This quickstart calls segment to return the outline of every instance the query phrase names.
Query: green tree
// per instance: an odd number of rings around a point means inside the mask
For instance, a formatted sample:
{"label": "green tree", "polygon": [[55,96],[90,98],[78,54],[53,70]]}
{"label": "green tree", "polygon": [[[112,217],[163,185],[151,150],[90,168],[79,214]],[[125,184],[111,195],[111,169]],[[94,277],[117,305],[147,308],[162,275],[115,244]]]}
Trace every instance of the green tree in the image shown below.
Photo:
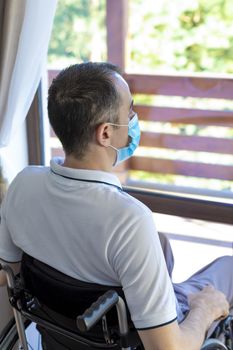
{"label": "green tree", "polygon": [[[172,72],[170,71],[233,73],[233,0],[164,0],[156,2],[152,0],[129,0],[130,9],[129,14],[129,53],[128,67],[132,70],[140,72],[147,71],[153,72],[157,71]],[[92,60],[106,60],[106,35],[105,16],[106,0],[59,0],[49,49],[49,62],[64,66],[70,63]]]}
{"label": "green tree", "polygon": [[58,65],[67,65],[67,63],[71,63],[92,60],[97,58],[102,60],[105,59],[106,52],[105,37],[106,33],[105,28],[105,7],[106,5],[104,0],[60,0],[58,3],[48,54],[48,60],[50,64],[54,63]]}
{"label": "green tree", "polygon": [[130,2],[130,43],[131,53],[128,66],[134,70],[140,70],[180,71],[233,73],[233,63],[232,59],[233,49],[233,4],[232,0],[188,0],[184,1],[178,0],[171,1],[167,0],[156,2],[156,6],[152,6],[152,0],[134,0]]}

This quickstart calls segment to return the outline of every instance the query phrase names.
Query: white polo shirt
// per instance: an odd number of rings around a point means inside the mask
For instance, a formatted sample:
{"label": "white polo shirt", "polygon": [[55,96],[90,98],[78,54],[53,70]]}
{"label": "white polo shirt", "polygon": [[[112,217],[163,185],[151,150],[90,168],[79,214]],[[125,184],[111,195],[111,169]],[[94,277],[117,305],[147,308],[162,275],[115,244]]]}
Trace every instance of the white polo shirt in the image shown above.
{"label": "white polo shirt", "polygon": [[33,166],[25,168],[12,182],[2,206],[0,233],[0,258],[10,262],[20,261],[23,251],[32,256],[66,274],[83,281],[107,285],[118,286],[122,285],[133,322],[138,330],[159,326],[173,321],[176,317],[176,303],[173,288],[167,270],[163,254],[151,211],[140,202],[123,191],[119,180],[112,174],[105,172],[89,170],[80,170],[63,167],[63,159],[57,158],[51,161],[51,167],[43,167]]}

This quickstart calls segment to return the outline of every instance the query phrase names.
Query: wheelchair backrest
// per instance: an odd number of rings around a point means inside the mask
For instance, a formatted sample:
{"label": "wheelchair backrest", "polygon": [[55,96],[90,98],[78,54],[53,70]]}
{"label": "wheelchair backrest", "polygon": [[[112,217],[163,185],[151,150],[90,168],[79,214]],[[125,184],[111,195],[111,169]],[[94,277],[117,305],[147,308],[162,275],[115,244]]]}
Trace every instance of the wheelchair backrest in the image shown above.
{"label": "wheelchair backrest", "polygon": [[[125,297],[122,288],[118,286],[107,286],[91,283],[84,282],[68,276],[40,261],[24,253],[23,256],[21,266],[21,274],[25,289],[29,291],[33,296],[37,297],[39,301],[51,309],[69,318],[75,318],[78,314],[82,314],[90,305],[93,302],[100,296],[110,289],[114,289],[125,301]],[[117,316],[115,308],[108,315],[108,321],[109,325],[117,325]],[[130,322],[130,315],[128,309],[128,318]]]}

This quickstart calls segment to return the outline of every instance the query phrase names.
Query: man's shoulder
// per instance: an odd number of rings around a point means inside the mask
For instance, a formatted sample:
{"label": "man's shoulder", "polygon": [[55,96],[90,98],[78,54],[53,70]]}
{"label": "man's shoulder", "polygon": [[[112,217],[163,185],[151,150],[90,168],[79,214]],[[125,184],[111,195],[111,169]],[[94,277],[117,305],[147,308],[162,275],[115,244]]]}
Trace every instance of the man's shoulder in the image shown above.
{"label": "man's shoulder", "polygon": [[117,202],[114,203],[117,204],[121,210],[127,210],[127,211],[137,215],[145,215],[145,214],[149,215],[151,214],[151,210],[145,205],[140,201],[124,191],[119,191],[113,200]]}
{"label": "man's shoulder", "polygon": [[18,190],[22,191],[26,188],[35,187],[35,183],[39,184],[38,183],[38,180],[43,178],[48,172],[50,168],[43,166],[29,166],[25,168],[20,172],[19,172],[10,185],[8,191],[8,195]]}
{"label": "man's shoulder", "polygon": [[16,176],[10,184],[3,202],[6,211],[10,210],[20,202],[22,203],[31,196],[36,194],[41,193],[41,187],[39,184],[43,182],[43,178],[48,171],[48,167],[36,166],[29,166],[20,171]]}
{"label": "man's shoulder", "polygon": [[50,171],[50,167],[46,166],[37,166],[31,165],[26,167],[17,175],[21,175],[22,176],[27,174],[31,175],[35,174],[39,174],[48,173],[46,172]]}
{"label": "man's shoulder", "polygon": [[19,182],[25,180],[23,179],[27,179],[27,181],[30,177],[33,181],[34,178],[42,177],[50,171],[50,168],[45,166],[29,166],[25,168],[22,171],[18,173],[13,182]]}

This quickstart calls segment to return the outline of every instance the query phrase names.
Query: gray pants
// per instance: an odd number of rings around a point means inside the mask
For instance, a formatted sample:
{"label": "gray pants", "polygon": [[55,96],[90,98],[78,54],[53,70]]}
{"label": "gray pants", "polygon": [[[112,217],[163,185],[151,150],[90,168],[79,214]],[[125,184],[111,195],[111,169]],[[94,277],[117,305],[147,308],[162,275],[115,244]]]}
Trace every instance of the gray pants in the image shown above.
{"label": "gray pants", "polygon": [[[181,310],[184,315],[189,310],[187,298],[189,294],[195,293],[203,289],[204,286],[211,284],[217,289],[224,293],[230,305],[232,315],[233,313],[233,256],[224,256],[215,260],[194,274],[189,278],[185,281],[180,283],[173,283],[174,290]],[[171,247],[168,238],[163,234],[159,233],[160,240],[161,244],[164,254],[168,270],[170,277],[172,277],[172,272],[174,264],[174,259]]]}

